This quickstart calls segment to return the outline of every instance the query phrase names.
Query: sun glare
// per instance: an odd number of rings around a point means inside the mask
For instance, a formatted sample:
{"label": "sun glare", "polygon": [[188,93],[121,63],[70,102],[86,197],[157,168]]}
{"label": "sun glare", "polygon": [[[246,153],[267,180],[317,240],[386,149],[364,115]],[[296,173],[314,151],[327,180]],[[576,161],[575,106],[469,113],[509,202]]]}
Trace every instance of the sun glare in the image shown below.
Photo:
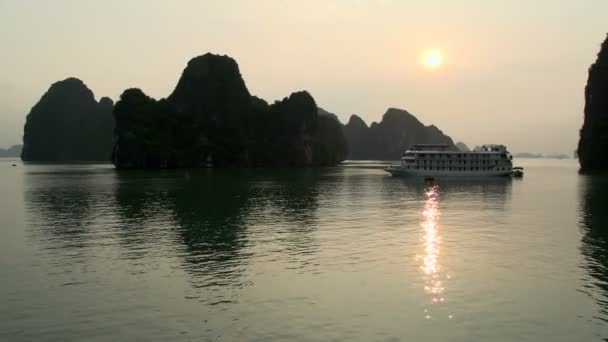
{"label": "sun glare", "polygon": [[440,50],[436,49],[432,49],[434,50],[428,50],[423,53],[422,60],[424,64],[426,67],[434,69],[440,67],[443,63],[443,57]]}

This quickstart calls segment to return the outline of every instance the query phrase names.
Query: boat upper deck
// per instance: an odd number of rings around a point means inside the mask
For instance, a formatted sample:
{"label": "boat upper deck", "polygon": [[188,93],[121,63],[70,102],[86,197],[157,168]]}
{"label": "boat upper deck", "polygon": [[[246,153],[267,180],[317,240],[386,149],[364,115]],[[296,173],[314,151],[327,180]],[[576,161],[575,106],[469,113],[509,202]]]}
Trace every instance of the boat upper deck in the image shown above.
{"label": "boat upper deck", "polygon": [[441,144],[418,144],[405,151],[404,155],[409,154],[419,154],[423,153],[436,154],[460,154],[464,155],[469,154],[500,154],[509,153],[504,145],[499,145],[491,144],[479,146],[471,151],[463,151],[459,150],[454,146],[447,145]]}

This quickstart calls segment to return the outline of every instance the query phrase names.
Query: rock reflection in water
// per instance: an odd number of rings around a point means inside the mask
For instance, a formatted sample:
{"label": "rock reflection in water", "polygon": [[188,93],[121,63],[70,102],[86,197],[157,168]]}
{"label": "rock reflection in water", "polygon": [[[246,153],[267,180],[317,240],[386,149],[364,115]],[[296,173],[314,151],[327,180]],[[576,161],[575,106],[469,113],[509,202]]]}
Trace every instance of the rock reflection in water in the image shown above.
{"label": "rock reflection in water", "polygon": [[[116,190],[116,209],[119,213],[119,221],[124,233],[132,234],[131,241],[125,248],[134,248],[133,239],[146,239],[146,235],[164,240],[158,248],[172,247],[167,253],[177,257],[181,265],[181,269],[192,275],[191,280],[193,288],[202,288],[209,287],[228,290],[215,297],[213,301],[231,301],[232,293],[229,289],[243,287],[247,282],[241,277],[249,256],[242,249],[247,244],[245,218],[248,210],[249,178],[245,175],[239,175],[228,172],[222,175],[210,175],[204,170],[193,172],[169,172],[160,177],[154,173],[136,172],[119,172]],[[156,253],[148,248],[147,253]]]}
{"label": "rock reflection in water", "polygon": [[[248,170],[200,170],[165,174],[159,181],[154,181],[154,174],[148,176],[144,173],[119,173],[116,194],[116,206],[122,226],[135,232],[155,224],[163,231],[171,230],[174,234],[172,243],[185,271],[190,274],[193,289],[212,290],[215,296],[197,290],[187,296],[212,303],[228,303],[238,300],[238,289],[252,284],[245,276],[251,257],[265,257],[256,253],[264,243],[264,250],[273,244],[278,245],[274,252],[282,252],[287,263],[299,262],[289,268],[298,268],[314,264],[313,257],[317,245],[311,238],[317,207],[317,172],[308,170],[283,172],[279,170],[252,171]],[[280,221],[285,221],[291,230],[277,234],[270,230],[281,229]]]}
{"label": "rock reflection in water", "polygon": [[[193,290],[186,296],[210,303],[224,303],[236,301],[239,289],[252,283],[245,275],[251,257],[264,258],[267,252],[282,253],[287,268],[306,270],[319,264],[314,258],[319,245],[311,234],[316,226],[318,203],[318,182],[322,173],[315,170],[207,170],[151,172],[105,170],[101,172],[90,169],[76,172],[37,172],[26,175],[28,186],[24,197],[29,215],[30,236],[43,245],[49,260],[68,271],[77,263],[86,264],[92,258],[112,264],[115,257],[129,262],[129,271],[134,274],[149,272],[169,265],[187,273]],[[200,291],[212,291],[214,296]]]}
{"label": "rock reflection in water", "polygon": [[[67,249],[73,249],[67,264],[82,262],[87,258],[90,249],[103,242],[103,236],[97,235],[95,222],[105,222],[111,214],[110,206],[112,195],[113,170],[102,168],[91,170],[84,166],[59,166],[49,165],[42,166],[34,172],[25,173],[24,197],[28,223],[31,228],[29,233],[48,244],[48,249],[60,251]],[[50,263],[64,264],[63,260],[49,259]]]}
{"label": "rock reflection in water", "polygon": [[596,302],[600,306],[602,315],[597,317],[603,321],[608,322],[608,177],[602,176],[584,176],[581,188],[581,211],[580,216],[581,224],[581,228],[583,235],[581,248],[584,259],[583,267],[589,276],[585,279],[586,285],[582,291],[593,297]]}

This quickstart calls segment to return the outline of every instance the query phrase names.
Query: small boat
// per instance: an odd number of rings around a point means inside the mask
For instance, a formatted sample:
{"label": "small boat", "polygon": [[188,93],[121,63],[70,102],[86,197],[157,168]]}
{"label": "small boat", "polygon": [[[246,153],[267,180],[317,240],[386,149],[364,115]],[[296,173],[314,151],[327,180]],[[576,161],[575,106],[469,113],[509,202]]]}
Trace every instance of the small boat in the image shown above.
{"label": "small boat", "polygon": [[516,166],[518,167],[513,167],[512,174],[512,176],[516,178],[520,178],[523,177],[524,174],[523,167],[522,167]]}

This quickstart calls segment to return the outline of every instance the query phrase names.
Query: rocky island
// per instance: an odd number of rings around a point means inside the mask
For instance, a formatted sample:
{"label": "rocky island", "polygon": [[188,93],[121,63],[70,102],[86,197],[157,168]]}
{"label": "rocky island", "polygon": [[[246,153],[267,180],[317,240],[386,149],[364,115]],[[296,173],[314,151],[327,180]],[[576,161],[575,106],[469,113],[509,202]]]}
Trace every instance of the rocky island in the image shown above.
{"label": "rocky island", "polygon": [[379,123],[374,122],[368,127],[364,121],[357,115],[352,115],[344,128],[345,135],[350,149],[348,159],[361,160],[398,160],[406,149],[416,144],[446,144],[453,147],[454,143],[450,137],[446,135],[434,125],[426,126],[413,115],[405,110],[390,107],[383,116]]}
{"label": "rocky island", "polygon": [[353,115],[345,126],[341,124],[337,116],[318,107],[313,97],[306,91],[297,92],[271,104],[251,94],[247,88],[235,60],[227,56],[205,54],[189,61],[172,93],[166,98],[155,100],[136,88],[125,90],[116,105],[106,96],[97,102],[92,91],[79,79],[70,78],[53,84],[28,114],[25,126],[22,159],[26,161],[60,162],[83,161],[111,161],[120,169],[136,168],[143,169],[207,167],[212,166],[259,167],[288,167],[333,165],[347,159],[370,159],[383,160],[398,159],[404,150],[416,144],[426,143],[454,145],[452,139],[433,125],[426,126],[413,115],[403,109],[389,108],[379,123],[373,122],[369,127],[359,116]]}
{"label": "rocky island", "polygon": [[92,91],[80,80],[75,78],[69,78],[61,81],[54,83],[35,105],[27,116],[24,129],[22,157],[23,161],[60,162],[83,161],[109,161],[113,143],[113,128],[114,124],[112,115],[113,101],[105,96],[97,102]]}
{"label": "rocky island", "polygon": [[580,132],[580,138],[578,146],[578,157],[582,172],[603,172],[608,171],[608,35],[601,47],[600,51],[594,64],[591,65],[588,72],[588,79],[585,91],[584,123]]}
{"label": "rocky island", "polygon": [[347,144],[339,123],[335,117],[319,112],[313,97],[306,91],[296,92],[281,100],[271,104],[250,94],[241,75],[236,61],[232,58],[209,53],[189,60],[173,92],[166,98],[158,100],[151,98],[138,89],[126,89],[113,109],[116,123],[112,161],[118,169],[136,168],[140,169],[183,168],[213,166],[229,166],[244,167],[333,165],[345,159],[347,154]]}

